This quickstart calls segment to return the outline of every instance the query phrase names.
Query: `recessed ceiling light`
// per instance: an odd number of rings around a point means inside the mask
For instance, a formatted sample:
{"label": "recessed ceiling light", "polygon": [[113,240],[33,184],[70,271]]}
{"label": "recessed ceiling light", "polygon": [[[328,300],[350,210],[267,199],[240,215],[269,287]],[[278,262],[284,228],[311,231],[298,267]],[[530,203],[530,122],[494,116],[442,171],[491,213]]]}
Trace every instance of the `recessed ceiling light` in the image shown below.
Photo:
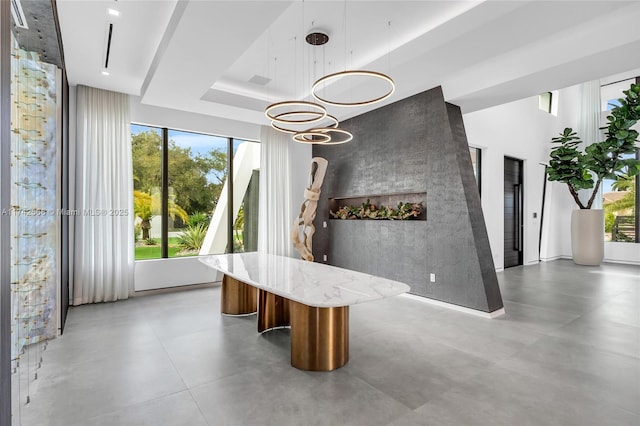
{"label": "recessed ceiling light", "polygon": [[119,11],[115,9],[110,8],[108,9],[107,10],[109,15],[116,16],[116,17],[121,15]]}
{"label": "recessed ceiling light", "polygon": [[101,74],[105,76],[109,76],[110,74],[108,71],[104,70],[100,72],[102,73]]}

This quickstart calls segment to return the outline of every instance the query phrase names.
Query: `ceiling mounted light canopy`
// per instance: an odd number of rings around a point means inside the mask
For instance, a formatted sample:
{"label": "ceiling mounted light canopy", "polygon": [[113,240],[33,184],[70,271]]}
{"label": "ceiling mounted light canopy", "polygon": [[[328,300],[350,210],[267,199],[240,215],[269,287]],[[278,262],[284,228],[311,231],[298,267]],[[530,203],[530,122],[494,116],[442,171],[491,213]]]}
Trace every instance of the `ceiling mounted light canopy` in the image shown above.
{"label": "ceiling mounted light canopy", "polygon": [[[364,70],[347,70],[327,75],[319,79],[313,84],[311,92],[314,98],[319,101],[330,105],[346,107],[356,107],[370,105],[384,100],[390,97],[395,92],[395,83],[390,77],[382,73]],[[388,89],[382,96],[374,97],[368,99],[349,102],[344,102],[326,97],[320,96],[319,92],[329,83],[344,78],[352,78],[354,77],[370,77],[378,79],[389,85]]]}
{"label": "ceiling mounted light canopy", "polygon": [[314,32],[308,34],[305,38],[308,44],[315,46],[320,46],[325,44],[329,41],[329,37],[326,33],[318,31],[314,31]]}

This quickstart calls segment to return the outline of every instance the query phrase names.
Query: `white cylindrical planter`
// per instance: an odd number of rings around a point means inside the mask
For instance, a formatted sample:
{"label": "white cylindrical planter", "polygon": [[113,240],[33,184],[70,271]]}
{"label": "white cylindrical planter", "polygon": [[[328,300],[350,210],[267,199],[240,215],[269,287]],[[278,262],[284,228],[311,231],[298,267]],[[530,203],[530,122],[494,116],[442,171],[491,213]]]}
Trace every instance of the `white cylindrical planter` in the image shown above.
{"label": "white cylindrical planter", "polygon": [[589,265],[596,266],[600,264],[604,257],[604,211],[601,209],[580,209],[572,211],[571,226],[572,250],[574,262],[579,265]]}

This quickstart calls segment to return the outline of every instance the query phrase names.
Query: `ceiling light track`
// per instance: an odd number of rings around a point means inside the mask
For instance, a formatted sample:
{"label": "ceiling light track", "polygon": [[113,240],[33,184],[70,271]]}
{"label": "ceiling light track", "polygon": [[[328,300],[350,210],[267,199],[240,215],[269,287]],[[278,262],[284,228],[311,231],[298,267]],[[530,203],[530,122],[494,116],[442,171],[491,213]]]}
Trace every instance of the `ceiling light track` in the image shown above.
{"label": "ceiling light track", "polygon": [[107,69],[108,67],[110,55],[111,46],[113,31],[113,24],[109,22],[108,33],[106,49],[105,60],[104,68]]}

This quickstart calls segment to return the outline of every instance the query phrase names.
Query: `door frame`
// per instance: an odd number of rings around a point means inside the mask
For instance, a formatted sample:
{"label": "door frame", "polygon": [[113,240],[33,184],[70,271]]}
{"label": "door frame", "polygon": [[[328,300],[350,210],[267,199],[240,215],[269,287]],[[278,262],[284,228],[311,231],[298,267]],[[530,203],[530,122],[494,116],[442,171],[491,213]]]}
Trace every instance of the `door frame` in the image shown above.
{"label": "door frame", "polygon": [[[524,265],[524,243],[525,229],[524,218],[525,220],[524,209],[525,198],[524,193],[524,182],[525,178],[524,167],[525,161],[519,158],[507,155],[504,155],[503,164],[507,160],[518,162],[519,166],[517,189],[518,198],[514,204],[514,208],[516,209],[514,226],[516,229],[515,235],[518,252],[518,264],[512,266],[520,266]],[[505,259],[503,259],[503,269],[506,268]],[[504,196],[503,198],[503,218],[504,216]],[[506,236],[503,233],[503,244]],[[505,172],[503,168],[503,183]]]}

